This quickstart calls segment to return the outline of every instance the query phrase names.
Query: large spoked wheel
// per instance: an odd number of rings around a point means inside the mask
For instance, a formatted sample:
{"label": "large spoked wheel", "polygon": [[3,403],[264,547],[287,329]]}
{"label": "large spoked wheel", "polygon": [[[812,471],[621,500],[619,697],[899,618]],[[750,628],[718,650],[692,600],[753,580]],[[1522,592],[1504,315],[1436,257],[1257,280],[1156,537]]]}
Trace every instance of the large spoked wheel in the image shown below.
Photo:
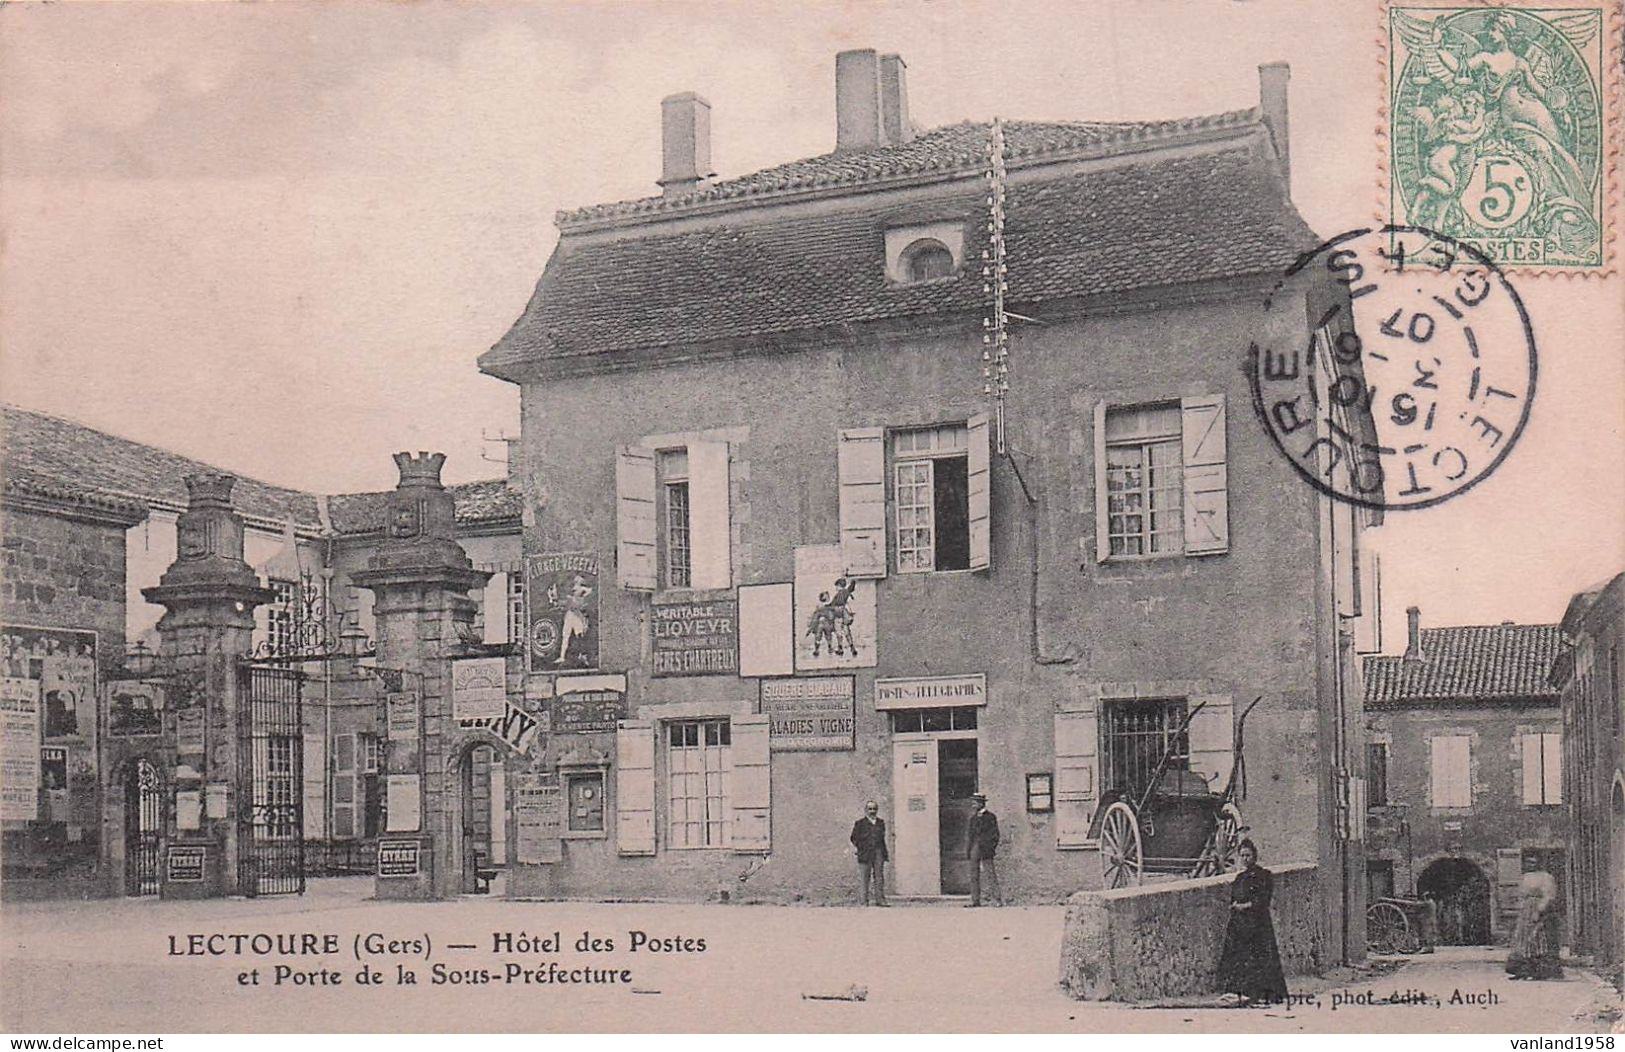
{"label": "large spoked wheel", "polygon": [[1394,954],[1407,952],[1412,944],[1408,920],[1403,910],[1391,902],[1378,902],[1369,907],[1367,913],[1367,942],[1371,951],[1380,954]]}
{"label": "large spoked wheel", "polygon": [[1140,884],[1143,880],[1143,852],[1139,825],[1134,812],[1125,802],[1117,801],[1109,806],[1102,820],[1100,840],[1104,887],[1111,889]]}
{"label": "large spoked wheel", "polygon": [[1237,851],[1242,835],[1238,817],[1232,809],[1228,807],[1217,814],[1215,828],[1192,872],[1193,877],[1213,876],[1236,871],[1238,867]]}

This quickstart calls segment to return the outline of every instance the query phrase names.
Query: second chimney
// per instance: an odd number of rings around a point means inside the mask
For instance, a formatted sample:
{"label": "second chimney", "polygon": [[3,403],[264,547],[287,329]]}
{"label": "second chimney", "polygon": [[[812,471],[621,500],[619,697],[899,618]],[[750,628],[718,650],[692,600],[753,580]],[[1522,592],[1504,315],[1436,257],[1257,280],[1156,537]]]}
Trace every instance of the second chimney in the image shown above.
{"label": "second chimney", "polygon": [[900,55],[888,54],[880,57],[880,87],[883,135],[887,144],[899,144],[911,141],[913,137],[913,128],[909,115],[906,75],[906,64]]}
{"label": "second chimney", "polygon": [[1407,645],[1404,657],[1410,660],[1421,660],[1423,656],[1420,645],[1420,611],[1418,606],[1409,606],[1406,611],[1408,624]]}
{"label": "second chimney", "polygon": [[706,187],[714,173],[711,163],[710,123],[711,104],[691,91],[669,96],[662,100],[662,178],[658,181],[666,197],[678,196]]}

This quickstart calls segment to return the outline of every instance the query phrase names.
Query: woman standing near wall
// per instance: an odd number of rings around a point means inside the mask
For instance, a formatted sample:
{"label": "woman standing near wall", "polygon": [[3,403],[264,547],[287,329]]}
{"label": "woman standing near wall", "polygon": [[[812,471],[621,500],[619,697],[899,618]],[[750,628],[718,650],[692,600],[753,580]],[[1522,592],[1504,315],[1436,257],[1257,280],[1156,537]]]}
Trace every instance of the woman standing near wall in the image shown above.
{"label": "woman standing near wall", "polygon": [[1257,864],[1258,849],[1250,838],[1239,844],[1238,853],[1242,866],[1232,885],[1230,912],[1218,972],[1221,990],[1238,996],[1241,1003],[1285,1001],[1287,990],[1270,913],[1273,884],[1272,872]]}
{"label": "woman standing near wall", "polygon": [[1561,979],[1562,972],[1559,960],[1560,919],[1556,906],[1557,890],[1555,878],[1543,869],[1524,874],[1521,884],[1522,902],[1506,966],[1507,973],[1514,979]]}

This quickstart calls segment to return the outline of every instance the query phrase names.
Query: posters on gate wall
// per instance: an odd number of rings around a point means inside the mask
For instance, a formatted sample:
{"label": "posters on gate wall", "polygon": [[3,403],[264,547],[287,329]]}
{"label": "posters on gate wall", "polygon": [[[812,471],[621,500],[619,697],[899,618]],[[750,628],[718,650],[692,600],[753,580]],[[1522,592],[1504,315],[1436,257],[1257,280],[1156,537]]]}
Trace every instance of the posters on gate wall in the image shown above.
{"label": "posters on gate wall", "polygon": [[525,594],[528,630],[527,649],[529,670],[534,673],[597,668],[599,659],[599,558],[594,552],[544,553],[525,558]]}
{"label": "posters on gate wall", "polygon": [[69,839],[76,839],[100,821],[96,796],[98,773],[98,704],[97,633],[93,631],[13,625],[0,626],[0,675],[34,682],[37,726],[28,768],[31,772],[27,804],[15,798],[8,807],[27,810],[29,818],[47,817],[39,813],[40,745],[49,743],[66,749],[67,782],[65,803],[52,809],[51,820],[67,821]]}
{"label": "posters on gate wall", "polygon": [[415,773],[420,770],[421,756],[420,709],[418,694],[414,691],[390,692],[386,697],[386,732],[388,743],[385,762],[388,774],[402,774]]}
{"label": "posters on gate wall", "polygon": [[506,710],[506,657],[497,656],[452,660],[452,700],[453,718],[457,720],[489,719],[501,716]]}
{"label": "posters on gate wall", "polygon": [[165,698],[161,684],[136,680],[115,680],[107,685],[108,709],[108,733],[110,737],[125,737],[161,734]]}
{"label": "posters on gate wall", "polygon": [[876,613],[876,588],[873,580],[853,581],[845,576],[845,564],[840,544],[796,547],[794,589],[795,666],[798,671],[875,667],[877,660]]}
{"label": "posters on gate wall", "polygon": [[7,676],[0,679],[0,820],[34,820],[38,818],[38,792],[41,776],[40,740],[41,736],[40,683],[35,679]]}
{"label": "posters on gate wall", "polygon": [[563,799],[557,776],[549,774],[527,774],[516,778],[515,792],[516,858],[519,863],[539,864],[554,863],[562,861]]}

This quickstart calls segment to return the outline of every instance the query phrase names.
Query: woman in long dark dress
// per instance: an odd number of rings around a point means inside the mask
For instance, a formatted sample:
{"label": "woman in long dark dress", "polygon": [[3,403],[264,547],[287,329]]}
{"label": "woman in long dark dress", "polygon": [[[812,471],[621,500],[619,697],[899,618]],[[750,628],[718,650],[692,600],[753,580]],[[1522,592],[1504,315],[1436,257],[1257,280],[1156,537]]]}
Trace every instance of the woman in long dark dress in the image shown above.
{"label": "woman in long dark dress", "polygon": [[1238,852],[1242,867],[1232,883],[1230,911],[1218,973],[1221,990],[1241,996],[1243,1002],[1277,1002],[1286,1000],[1287,990],[1270,913],[1273,879],[1271,872],[1257,864],[1258,852],[1255,844],[1248,838],[1239,845]]}

